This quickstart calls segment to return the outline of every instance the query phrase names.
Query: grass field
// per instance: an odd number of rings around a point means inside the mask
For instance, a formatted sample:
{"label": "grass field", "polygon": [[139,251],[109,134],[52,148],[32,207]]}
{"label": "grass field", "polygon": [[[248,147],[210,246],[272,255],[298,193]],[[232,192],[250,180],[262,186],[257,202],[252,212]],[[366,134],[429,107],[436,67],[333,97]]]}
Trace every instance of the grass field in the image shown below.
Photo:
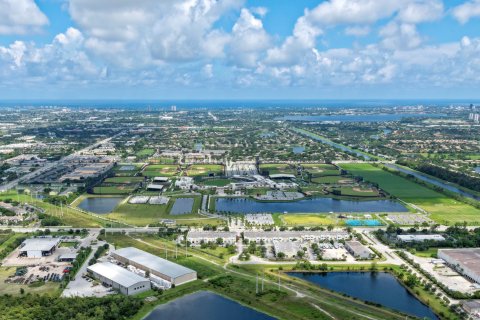
{"label": "grass field", "polygon": [[381,189],[398,198],[408,203],[411,203],[430,213],[430,218],[439,223],[448,225],[466,222],[471,225],[476,225],[480,224],[480,210],[444,195],[407,179],[388,172],[369,164],[342,164],[341,167],[357,176],[361,176],[367,181],[378,183]]}
{"label": "grass field", "polygon": [[168,165],[164,164],[166,165],[150,165],[145,168],[143,172],[143,175],[148,177],[163,176],[169,176],[169,177],[177,175],[178,167],[177,165]]}
{"label": "grass field", "polygon": [[370,188],[353,187],[347,186],[343,186],[345,187],[340,187],[341,195],[343,196],[364,197],[375,197],[379,196],[379,192],[375,190]]}
{"label": "grass field", "polygon": [[187,175],[192,177],[207,176],[212,175],[216,176],[220,176],[224,174],[224,169],[222,165],[208,164],[199,164],[195,165],[192,165],[188,167],[187,171]]}
{"label": "grass field", "polygon": [[349,183],[353,182],[352,180],[347,177],[337,175],[335,176],[325,176],[312,178],[312,182],[314,183],[325,184],[336,184]]}
{"label": "grass field", "polygon": [[141,150],[136,153],[136,156],[140,158],[151,156],[155,153],[155,149],[150,148],[146,148]]}
{"label": "grass field", "polygon": [[104,180],[104,183],[119,184],[129,184],[138,183],[144,181],[144,178],[142,177],[119,177],[118,176],[114,177],[108,178]]}
{"label": "grass field", "polygon": [[259,167],[260,171],[268,171],[270,175],[275,174],[291,174],[296,175],[297,173],[296,169],[287,164],[279,163],[271,163],[269,164],[261,164]]}
{"label": "grass field", "polygon": [[93,192],[96,194],[105,195],[109,194],[114,195],[121,195],[128,194],[136,190],[132,187],[119,185],[115,186],[107,186],[101,185],[93,188]]}
{"label": "grass field", "polygon": [[280,215],[280,219],[287,225],[292,226],[298,225],[299,226],[309,226],[324,225],[326,226],[331,225],[335,225],[338,223],[337,219],[332,216],[328,215],[303,214],[283,214],[285,215]]}
{"label": "grass field", "polygon": [[[59,217],[63,224],[68,226],[83,227],[99,227],[104,225],[105,221],[99,219],[87,214],[82,213],[76,210],[64,206],[61,212],[61,208],[34,198],[32,199],[27,195],[19,194],[18,199],[22,202],[30,203],[37,206],[45,210],[47,214]],[[0,194],[0,201],[8,198],[12,199],[17,200],[17,193],[13,191],[8,192]],[[61,217],[60,215],[63,210],[63,214]]]}

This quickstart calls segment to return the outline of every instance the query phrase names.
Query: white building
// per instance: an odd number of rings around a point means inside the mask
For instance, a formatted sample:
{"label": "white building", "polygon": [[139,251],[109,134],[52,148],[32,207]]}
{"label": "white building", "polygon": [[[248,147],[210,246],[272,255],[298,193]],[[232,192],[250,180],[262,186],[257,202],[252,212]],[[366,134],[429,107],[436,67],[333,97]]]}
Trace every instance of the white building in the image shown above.
{"label": "white building", "polygon": [[405,235],[397,235],[397,239],[403,242],[421,242],[429,240],[432,241],[444,241],[445,239],[442,235],[436,234],[407,234]]}
{"label": "white building", "polygon": [[357,259],[365,260],[367,259],[371,259],[374,257],[374,253],[368,248],[363,245],[358,241],[346,241],[345,244],[345,248]]}
{"label": "white building", "polygon": [[274,241],[291,241],[295,240],[304,241],[313,241],[315,242],[329,240],[345,240],[350,238],[349,232],[343,231],[310,231],[307,230],[303,231],[244,231],[244,239],[258,243],[262,241],[266,243],[270,243]]}
{"label": "white building", "polygon": [[168,281],[175,285],[180,285],[197,279],[197,273],[193,270],[146,252],[133,247],[128,247],[117,250],[112,253],[113,258],[125,265],[130,265],[156,276]]}
{"label": "white building", "polygon": [[202,244],[200,243],[215,242],[219,238],[223,239],[223,245],[231,245],[236,243],[237,239],[237,235],[235,232],[219,231],[190,231],[187,236],[187,240],[192,244],[190,245],[197,246]]}
{"label": "white building", "polygon": [[87,270],[92,276],[100,281],[104,284],[113,288],[126,295],[131,295],[140,293],[149,290],[151,287],[149,280],[117,265],[107,262],[100,263],[97,263],[88,267]]}
{"label": "white building", "polygon": [[467,278],[480,284],[480,248],[462,248],[460,249],[438,249],[438,258],[443,259],[448,265],[456,270]]}
{"label": "white building", "polygon": [[47,256],[52,254],[55,250],[60,242],[60,238],[31,238],[25,240],[22,244],[19,250],[21,255],[25,255],[29,258],[40,258],[43,256]]}

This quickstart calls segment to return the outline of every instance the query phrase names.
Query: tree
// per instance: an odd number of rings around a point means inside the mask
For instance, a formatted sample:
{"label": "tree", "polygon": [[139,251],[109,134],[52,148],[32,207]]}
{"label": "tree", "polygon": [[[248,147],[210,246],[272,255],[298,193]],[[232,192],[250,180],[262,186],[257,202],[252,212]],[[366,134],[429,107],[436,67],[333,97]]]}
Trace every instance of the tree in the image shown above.
{"label": "tree", "polygon": [[276,255],[278,259],[284,259],[285,257],[285,253],[281,252],[278,252]]}

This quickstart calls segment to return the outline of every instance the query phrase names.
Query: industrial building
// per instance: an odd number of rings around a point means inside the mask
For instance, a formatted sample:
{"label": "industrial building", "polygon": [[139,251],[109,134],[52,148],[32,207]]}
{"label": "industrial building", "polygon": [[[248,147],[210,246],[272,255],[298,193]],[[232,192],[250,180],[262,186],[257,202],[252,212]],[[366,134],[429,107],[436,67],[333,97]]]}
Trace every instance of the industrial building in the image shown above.
{"label": "industrial building", "polygon": [[345,243],[345,247],[356,259],[360,259],[364,260],[373,258],[374,256],[373,252],[368,248],[363,245],[358,241],[346,241]]}
{"label": "industrial building", "polygon": [[295,240],[304,241],[314,241],[337,240],[345,240],[350,238],[350,234],[345,231],[312,231],[307,230],[303,231],[244,231],[244,239],[258,243],[262,241],[266,243],[270,243],[274,241],[291,241]]}
{"label": "industrial building", "polygon": [[444,236],[437,234],[408,234],[404,235],[397,235],[397,239],[403,242],[414,242],[433,241],[443,241],[445,240]]}
{"label": "industrial building", "polygon": [[438,258],[443,259],[446,263],[448,265],[460,273],[467,278],[477,283],[480,283],[480,248],[463,248],[459,249],[438,249]]}
{"label": "industrial building", "polygon": [[121,263],[127,265],[127,264],[132,266],[168,281],[175,285],[180,285],[197,279],[197,275],[196,271],[190,269],[164,259],[133,247],[128,247],[117,250],[112,253],[112,257]]}
{"label": "industrial building", "polygon": [[126,269],[114,264],[107,262],[102,262],[86,267],[89,274],[100,281],[105,285],[109,286],[117,290],[121,293],[127,295],[131,295],[143,292],[151,289],[150,280],[149,280]]}
{"label": "industrial building", "polygon": [[20,255],[25,256],[29,258],[40,258],[44,256],[48,256],[52,254],[60,243],[60,238],[31,238],[25,240],[21,245],[19,251],[20,251]]}
{"label": "industrial building", "polygon": [[193,245],[201,245],[201,243],[216,242],[217,239],[220,238],[223,240],[223,245],[231,245],[236,243],[237,239],[237,235],[235,232],[219,231],[190,231],[187,236],[187,240]]}

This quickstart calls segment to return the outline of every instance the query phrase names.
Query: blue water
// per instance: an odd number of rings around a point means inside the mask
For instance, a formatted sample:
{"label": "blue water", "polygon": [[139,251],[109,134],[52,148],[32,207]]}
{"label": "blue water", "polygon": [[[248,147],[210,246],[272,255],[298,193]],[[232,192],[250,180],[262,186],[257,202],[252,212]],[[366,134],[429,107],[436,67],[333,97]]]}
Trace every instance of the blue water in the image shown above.
{"label": "blue water", "polygon": [[358,157],[362,157],[366,159],[367,160],[371,160],[371,157],[361,152],[340,144],[334,142],[323,138],[311,133],[307,132],[299,131],[295,129],[293,130],[297,132],[298,133],[307,136],[312,139],[331,146],[346,152],[349,152],[354,154]]}
{"label": "blue water", "polygon": [[383,164],[389,168],[394,169],[406,174],[410,174],[414,176],[418,179],[450,191],[475,200],[480,200],[480,196],[465,191],[443,182],[426,176],[416,171],[396,165],[392,164]]}
{"label": "blue water", "polygon": [[359,220],[353,219],[349,219],[344,223],[348,226],[381,226],[382,224],[381,222],[375,219],[371,220],[372,219]]}
{"label": "blue water", "polygon": [[171,215],[176,215],[189,214],[191,213],[194,202],[194,198],[177,198],[170,212]]}
{"label": "blue water", "polygon": [[246,307],[236,302],[210,292],[201,291],[177,299],[156,308],[142,320],[226,320],[242,320],[246,319],[253,320],[266,320],[275,319],[267,315]]}
{"label": "blue water", "polygon": [[34,107],[43,106],[53,106],[84,107],[109,108],[149,109],[154,110],[158,108],[168,111],[171,105],[175,105],[179,108],[233,108],[246,107],[250,108],[277,107],[295,107],[293,108],[310,107],[341,108],[350,107],[379,107],[412,106],[420,105],[431,106],[449,106],[453,104],[467,106],[471,103],[475,104],[479,104],[480,100],[448,99],[349,99],[344,100],[332,99],[316,99],[306,100],[298,99],[294,100],[264,99],[249,100],[241,99],[223,99],[187,100],[183,99],[149,100],[121,99],[123,100],[101,99],[39,99],[35,100],[4,100],[0,101],[0,107],[30,106]]}
{"label": "blue water", "polygon": [[305,151],[305,147],[299,146],[294,147],[292,148],[292,152],[295,154],[300,154],[304,152]]}
{"label": "blue water", "polygon": [[475,172],[480,174],[480,167],[476,167],[475,170]]}
{"label": "blue water", "polygon": [[307,115],[301,116],[289,115],[278,118],[278,120],[299,121],[317,122],[324,121],[352,122],[373,122],[394,121],[398,121],[405,118],[432,117],[442,117],[446,115],[442,114],[418,114],[396,113],[394,114],[377,114],[355,115],[315,115],[311,116]]}
{"label": "blue water", "polygon": [[217,198],[215,207],[217,212],[252,213],[281,213],[285,212],[294,213],[324,213],[333,212],[337,213],[362,212],[407,212],[408,210],[400,203],[390,200],[370,200],[366,201],[340,200],[329,198],[319,198],[304,199],[291,202],[277,202],[273,201],[265,202],[259,202],[249,198]]}
{"label": "blue water", "polygon": [[90,197],[92,198],[87,198],[82,201],[78,206],[80,208],[87,211],[99,214],[106,214],[111,213],[116,206],[124,199],[120,197]]}
{"label": "blue water", "polygon": [[428,307],[422,303],[404,287],[398,281],[394,276],[388,273],[354,272],[333,272],[331,273],[289,273],[289,275],[311,282],[321,287],[342,293],[366,301],[374,302],[395,310],[421,318],[438,319],[434,312]]}

